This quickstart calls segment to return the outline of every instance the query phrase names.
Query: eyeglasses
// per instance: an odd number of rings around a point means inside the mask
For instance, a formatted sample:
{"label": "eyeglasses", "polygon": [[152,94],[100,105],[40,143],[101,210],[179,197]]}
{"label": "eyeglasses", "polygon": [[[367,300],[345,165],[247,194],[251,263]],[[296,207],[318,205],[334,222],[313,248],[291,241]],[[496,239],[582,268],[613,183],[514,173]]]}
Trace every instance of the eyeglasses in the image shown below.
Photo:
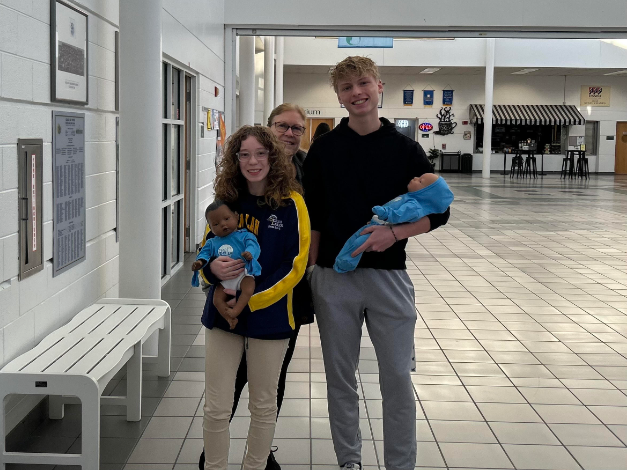
{"label": "eyeglasses", "polygon": [[248,161],[251,157],[253,155],[255,156],[256,160],[266,160],[269,156],[270,152],[268,150],[264,149],[265,150],[258,150],[252,153],[248,152],[237,152],[236,155],[239,161]]}
{"label": "eyeglasses", "polygon": [[271,125],[275,126],[278,131],[282,134],[286,133],[289,129],[291,129],[294,136],[302,136],[306,128],[298,125],[290,126],[285,123],[274,123]]}

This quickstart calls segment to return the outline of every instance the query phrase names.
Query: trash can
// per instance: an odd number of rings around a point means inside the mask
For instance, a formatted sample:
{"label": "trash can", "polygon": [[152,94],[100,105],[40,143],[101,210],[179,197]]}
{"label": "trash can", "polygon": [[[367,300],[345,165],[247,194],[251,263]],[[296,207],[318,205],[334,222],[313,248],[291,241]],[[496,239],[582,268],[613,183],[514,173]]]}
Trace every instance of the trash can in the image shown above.
{"label": "trash can", "polygon": [[473,155],[471,154],[466,153],[461,155],[461,172],[464,173],[472,173],[472,167]]}

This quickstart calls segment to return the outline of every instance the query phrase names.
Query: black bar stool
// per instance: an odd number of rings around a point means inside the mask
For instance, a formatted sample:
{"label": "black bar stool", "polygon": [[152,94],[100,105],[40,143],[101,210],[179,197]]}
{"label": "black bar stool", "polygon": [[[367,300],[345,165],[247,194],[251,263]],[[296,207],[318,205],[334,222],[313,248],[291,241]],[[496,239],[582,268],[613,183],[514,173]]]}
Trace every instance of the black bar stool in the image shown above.
{"label": "black bar stool", "polygon": [[574,158],[574,154],[572,150],[567,150],[565,156],[563,160],[561,171],[560,178],[564,178],[568,177],[572,178],[574,175],[574,164],[575,166]]}
{"label": "black bar stool", "polygon": [[585,155],[585,151],[577,150],[573,153],[577,155],[576,168],[576,172],[577,176],[582,178],[589,179],[589,172],[588,159]]}
{"label": "black bar stool", "polygon": [[523,166],[523,156],[518,151],[512,158],[510,173],[510,178],[513,178],[515,173],[517,178],[522,176],[524,171]]}
{"label": "black bar stool", "polygon": [[528,153],[525,159],[523,174],[524,178],[528,175],[530,177],[537,178],[537,161],[535,155],[532,153]]}

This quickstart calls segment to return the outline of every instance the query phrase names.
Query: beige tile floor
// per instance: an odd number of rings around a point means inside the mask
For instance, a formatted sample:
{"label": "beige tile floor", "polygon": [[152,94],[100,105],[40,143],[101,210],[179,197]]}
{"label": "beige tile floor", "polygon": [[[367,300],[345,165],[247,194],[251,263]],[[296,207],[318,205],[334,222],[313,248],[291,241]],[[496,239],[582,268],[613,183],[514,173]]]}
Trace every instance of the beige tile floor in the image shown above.
{"label": "beige tile floor", "polygon": [[[485,181],[477,175],[444,175],[456,196],[449,225],[411,240],[408,245],[408,270],[414,283],[419,317],[415,332],[417,371],[413,375],[417,404],[418,467],[422,469],[627,470],[627,178],[594,175],[590,181],[561,180],[555,175],[532,181],[495,176]],[[133,429],[122,419],[120,410],[105,410],[109,432],[103,434],[106,469],[194,470],[202,447],[203,337],[199,321],[204,295],[190,286],[187,267],[164,287],[163,296],[173,307],[174,372],[169,380],[158,380],[147,371],[146,419]],[[302,328],[288,378],[286,396],[276,432],[277,459],[284,470],[337,469],[329,430],[324,374],[318,330],[314,325]],[[359,372],[364,469],[384,468],[381,395],[378,386],[377,362],[372,345],[364,329]],[[240,469],[248,423],[246,393],[231,424],[230,470]],[[128,438],[135,448],[127,451],[115,449],[115,431]],[[110,456],[119,454],[129,459],[119,463]],[[116,386],[125,386],[122,376]]]}

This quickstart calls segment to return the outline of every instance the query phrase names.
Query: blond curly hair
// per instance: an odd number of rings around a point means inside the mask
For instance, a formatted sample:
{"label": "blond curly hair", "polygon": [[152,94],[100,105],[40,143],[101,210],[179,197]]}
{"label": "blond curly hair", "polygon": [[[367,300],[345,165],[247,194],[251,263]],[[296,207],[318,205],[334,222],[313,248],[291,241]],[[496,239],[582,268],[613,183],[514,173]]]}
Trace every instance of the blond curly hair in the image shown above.
{"label": "blond curly hair", "polygon": [[330,82],[337,94],[338,88],[338,84],[340,80],[348,78],[360,78],[366,76],[370,76],[374,77],[376,81],[380,81],[380,76],[378,68],[375,62],[370,58],[359,56],[349,56],[330,69],[329,74]]}
{"label": "blond curly hair", "polygon": [[280,206],[284,206],[292,191],[302,194],[302,188],[295,178],[296,174],[295,167],[290,158],[286,153],[282,144],[267,127],[257,126],[243,126],[228,138],[225,145],[225,151],[222,159],[219,164],[215,184],[215,197],[229,203],[234,203],[243,195],[248,193],[247,181],[241,172],[237,155],[240,150],[242,142],[249,137],[254,137],[270,154],[268,158],[269,169],[264,197],[264,202],[274,209]]}

